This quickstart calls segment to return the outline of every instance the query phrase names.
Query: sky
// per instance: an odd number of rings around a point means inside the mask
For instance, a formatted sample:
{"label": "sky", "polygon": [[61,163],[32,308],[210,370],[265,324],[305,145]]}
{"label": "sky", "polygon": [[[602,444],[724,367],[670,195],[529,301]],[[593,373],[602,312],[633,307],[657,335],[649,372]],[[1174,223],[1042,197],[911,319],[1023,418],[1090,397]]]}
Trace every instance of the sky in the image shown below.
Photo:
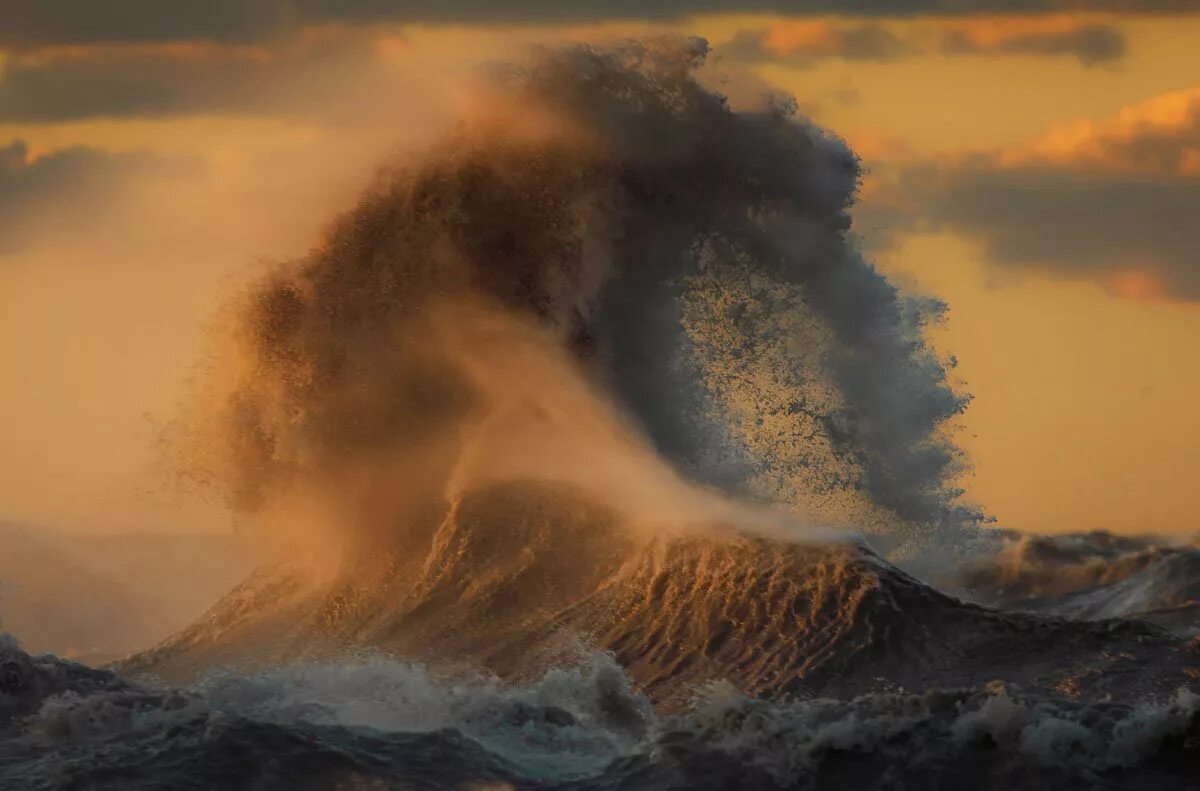
{"label": "sky", "polygon": [[939,297],[950,306],[945,322],[933,330],[937,349],[959,361],[953,376],[975,399],[952,429],[970,459],[964,495],[1007,527],[1040,532],[1091,530],[1186,533],[1197,531],[1191,490],[1200,459],[1200,227],[1200,95],[1200,4],[1189,0],[754,0],[526,1],[251,0],[239,4],[163,0],[10,0],[0,22],[0,444],[0,519],[86,530],[214,528],[229,522],[220,511],[178,501],[155,482],[155,445],[203,355],[205,332],[248,271],[303,253],[390,154],[436,135],[460,105],[455,77],[539,42],[607,40],[658,34],[705,36],[714,48],[708,75],[736,102],[771,90],[794,94],[801,112],[848,141],[868,169],[852,231],[881,269],[906,288]]}

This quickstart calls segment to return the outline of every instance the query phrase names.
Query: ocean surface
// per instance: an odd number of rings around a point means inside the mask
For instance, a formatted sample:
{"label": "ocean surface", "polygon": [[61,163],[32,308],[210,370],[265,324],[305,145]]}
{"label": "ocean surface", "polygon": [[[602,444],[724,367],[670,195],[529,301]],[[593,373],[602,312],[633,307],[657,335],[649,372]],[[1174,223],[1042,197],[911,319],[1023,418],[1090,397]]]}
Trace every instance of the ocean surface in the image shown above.
{"label": "ocean surface", "polygon": [[[742,545],[733,554],[754,566],[714,568],[715,576],[684,587],[685,602],[664,598],[679,573],[695,579],[697,558],[669,561],[618,605],[585,608],[587,619],[608,613],[594,645],[560,646],[568,622],[577,637],[584,627],[559,612],[545,623],[518,618],[528,634],[516,639],[503,604],[493,598],[448,604],[433,627],[417,616],[427,600],[398,608],[389,596],[355,612],[355,621],[388,619],[363,644],[415,628],[424,662],[398,660],[402,648],[343,651],[337,660],[270,657],[262,644],[242,668],[211,668],[209,655],[217,643],[251,644],[276,616],[292,622],[292,639],[310,644],[309,627],[293,622],[294,606],[320,612],[336,591],[292,604],[276,599],[238,636],[215,628],[235,609],[262,606],[263,579],[234,592],[192,631],[111,671],[23,652],[11,638],[0,644],[0,787],[13,789],[670,788],[1194,788],[1200,751],[1200,696],[1194,691],[1200,651],[1177,612],[1194,600],[1174,582],[1176,566],[1200,556],[1196,548],[1093,535],[1021,541],[1019,552],[1059,556],[1057,574],[975,589],[977,596],[1021,596],[1022,611],[981,608],[940,594],[859,548],[801,549],[793,562],[816,563],[805,575],[775,559],[765,574],[764,553],[793,551]],[[1132,608],[1088,621],[1069,616],[1083,601],[1118,601]],[[735,585],[753,597],[725,596],[720,611],[702,593],[717,583]],[[1072,574],[1111,574],[1124,562],[1125,576],[1070,590]],[[991,568],[973,568],[975,580],[1010,567],[1012,546],[1004,546]],[[471,669],[436,662],[437,651],[478,658]],[[671,621],[639,618],[642,608],[679,609]],[[516,657],[500,657],[529,634],[540,644]],[[1170,629],[1138,619],[1170,613]],[[1048,580],[1056,595],[1029,595]],[[504,675],[479,669],[485,661],[503,669]]]}

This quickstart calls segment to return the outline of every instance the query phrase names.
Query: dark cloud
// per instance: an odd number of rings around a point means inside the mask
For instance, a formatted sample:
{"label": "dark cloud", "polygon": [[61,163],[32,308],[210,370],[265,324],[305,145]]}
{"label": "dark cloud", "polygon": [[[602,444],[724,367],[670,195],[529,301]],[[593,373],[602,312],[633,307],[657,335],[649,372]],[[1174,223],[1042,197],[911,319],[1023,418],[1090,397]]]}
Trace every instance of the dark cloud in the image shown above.
{"label": "dark cloud", "polygon": [[1014,35],[994,41],[982,41],[972,37],[967,30],[948,31],[941,39],[941,52],[950,55],[996,55],[1000,54],[1069,55],[1076,57],[1085,65],[1089,66],[1110,63],[1120,59],[1125,53],[1125,40],[1121,33],[1111,26],[1099,24],[1087,24],[1077,28],[1058,31],[1035,31]]}
{"label": "dark cloud", "polygon": [[107,116],[138,116],[200,112],[278,113],[288,110],[325,107],[352,94],[371,78],[374,52],[363,36],[349,32],[319,37],[305,37],[272,46],[192,44],[93,47],[14,54],[0,75],[0,121],[58,121]]}
{"label": "dark cloud", "polygon": [[236,3],[202,0],[7,0],[4,13],[0,15],[0,45],[29,46],[52,44],[81,44],[193,40],[232,42],[247,42],[257,40],[275,31],[286,22],[285,4],[276,0],[242,0]]}
{"label": "dark cloud", "polygon": [[485,22],[508,21],[537,22],[676,18],[702,13],[770,13],[794,16],[837,14],[851,16],[967,15],[993,13],[1032,14],[1086,11],[1143,14],[1200,12],[1200,5],[1193,0],[661,0],[652,3],[641,0],[382,0],[242,0],[236,3],[201,0],[8,0],[0,17],[0,46],[193,40],[236,42],[258,41],[297,25],[331,22]]}
{"label": "dark cloud", "polygon": [[[342,102],[368,84],[378,64],[373,39],[375,31],[354,28],[299,32],[259,44],[221,44],[200,42],[115,45],[24,50],[11,53],[0,76],[0,122],[58,121],[109,116],[120,117],[206,112],[254,114],[309,113]],[[936,49],[936,40],[928,30],[901,34],[882,23],[837,24],[815,21],[791,25],[801,33],[783,37],[787,46],[770,45],[771,29],[741,31],[718,49],[724,58],[749,62],[775,62],[803,68],[829,58],[881,62]],[[939,32],[943,51],[957,52],[1034,52],[1075,55],[1088,64],[1112,58],[1124,51],[1120,33],[1103,26],[1091,25],[1074,30],[1024,34],[982,45],[970,36],[971,27]]]}
{"label": "dark cloud", "polygon": [[881,239],[909,230],[948,230],[981,241],[991,265],[1034,269],[1066,276],[1093,279],[1121,291],[1120,284],[1131,277],[1142,283],[1141,292],[1160,292],[1179,299],[1200,300],[1200,178],[1200,91],[1165,97],[1127,110],[1117,121],[1085,127],[1069,147],[980,155],[956,162],[929,162],[907,169],[882,193],[867,212],[868,232]]}
{"label": "dark cloud", "polygon": [[1029,167],[1017,169],[968,168],[943,179],[933,179],[933,188],[913,193],[934,225],[982,240],[990,263],[1000,266],[1033,268],[1069,276],[1093,279],[1108,283],[1123,273],[1143,273],[1168,295],[1191,300],[1200,299],[1200,227],[1195,220],[1200,211],[1200,180],[1121,174],[1086,173],[1048,168]]}
{"label": "dark cloud", "polygon": [[824,26],[810,29],[810,35],[798,38],[783,49],[770,46],[770,29],[741,30],[728,42],[718,47],[722,57],[748,62],[769,62],[800,68],[811,66],[820,61],[835,57],[855,61],[889,61],[917,51],[914,44],[900,37],[886,26],[877,24],[864,24],[852,26]]}
{"label": "dark cloud", "polygon": [[878,25],[863,25],[858,27],[845,29],[839,33],[839,48],[842,56],[850,60],[890,60],[908,53],[911,45],[884,26]]}
{"label": "dark cloud", "polygon": [[[881,23],[846,25],[812,23],[800,30],[790,29],[787,22],[778,27],[740,31],[719,49],[724,57],[751,62],[769,62],[801,69],[831,58],[855,61],[885,61],[936,51],[946,55],[999,55],[1024,54],[1074,57],[1087,66],[1111,63],[1125,55],[1125,38],[1115,27],[1101,24],[1085,24],[1061,29],[1019,30],[1000,36],[988,28],[986,37],[980,35],[981,29],[961,25],[938,29],[914,30],[901,34]],[[773,32],[780,32],[780,43],[772,44]]]}
{"label": "dark cloud", "polygon": [[78,187],[82,183],[95,183],[120,173],[130,166],[140,162],[141,158],[129,155],[115,156],[90,148],[82,147],[61,150],[41,157],[31,157],[28,147],[23,141],[18,140],[0,148],[0,216],[9,216],[20,206],[50,198],[64,190]]}
{"label": "dark cloud", "polygon": [[165,160],[146,152],[134,152],[114,154],[87,147],[76,147],[58,150],[41,156],[32,156],[26,144],[19,140],[0,147],[0,254],[23,246],[27,241],[48,231],[47,224],[68,227],[92,217],[95,206],[111,201],[130,180],[149,175],[179,174],[187,171],[188,165],[181,160]]}
{"label": "dark cloud", "polygon": [[38,58],[25,62],[18,58],[10,63],[0,79],[0,121],[57,121],[102,116],[131,116],[204,109],[217,109],[237,103],[233,94],[240,84],[261,79],[264,65],[232,53],[220,58],[193,59],[143,52],[94,51],[59,59]]}

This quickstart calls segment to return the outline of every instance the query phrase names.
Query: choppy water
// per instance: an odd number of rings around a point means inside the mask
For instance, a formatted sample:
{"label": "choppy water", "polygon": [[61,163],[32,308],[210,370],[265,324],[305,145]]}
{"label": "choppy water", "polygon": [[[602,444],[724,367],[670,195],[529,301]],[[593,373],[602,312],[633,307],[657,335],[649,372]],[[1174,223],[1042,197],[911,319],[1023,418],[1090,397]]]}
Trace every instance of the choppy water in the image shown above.
{"label": "choppy water", "polygon": [[631,690],[629,681],[610,657],[596,656],[580,666],[553,670],[527,686],[483,678],[438,679],[421,666],[377,658],[330,665],[305,665],[256,674],[217,673],[187,688],[169,689],[130,684],[105,671],[89,671],[49,657],[29,658],[10,643],[4,647],[0,763],[0,787],[17,789],[502,788],[809,788],[813,787],[988,788],[1190,788],[1200,750],[1200,696],[1184,691],[1156,702],[1082,705],[1024,696],[999,684],[976,690],[869,694],[847,700],[754,701],[721,682],[699,688],[686,710],[673,715],[656,714],[649,700]]}

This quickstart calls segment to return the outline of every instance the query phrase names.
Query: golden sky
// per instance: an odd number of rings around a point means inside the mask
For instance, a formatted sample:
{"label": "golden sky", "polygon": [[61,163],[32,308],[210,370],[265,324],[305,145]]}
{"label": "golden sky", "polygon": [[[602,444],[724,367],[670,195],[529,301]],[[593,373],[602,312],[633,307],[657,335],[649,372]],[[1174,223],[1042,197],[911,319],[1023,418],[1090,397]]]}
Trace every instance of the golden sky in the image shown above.
{"label": "golden sky", "polygon": [[451,3],[457,19],[294,14],[287,25],[211,19],[164,21],[149,10],[144,26],[84,25],[29,9],[25,27],[0,25],[0,358],[6,375],[0,393],[0,518],[85,529],[205,527],[220,522],[219,514],[180,508],[157,489],[149,470],[158,429],[172,414],[220,298],[257,260],[301,254],[391,149],[431,134],[454,112],[453,75],[542,40],[588,40],[661,32],[705,35],[714,46],[713,72],[728,71],[731,99],[773,87],[796,95],[801,111],[849,141],[869,169],[855,230],[879,267],[904,285],[942,298],[951,308],[936,345],[959,360],[955,375],[976,398],[955,429],[972,463],[966,494],[1006,526],[1029,530],[1195,531],[1189,492],[1200,458],[1200,228],[1188,219],[1200,208],[1200,17],[1169,1],[1056,5],[1121,12],[1004,15],[1005,0],[990,2],[994,13],[939,17],[944,4],[932,0],[901,20],[873,15],[868,1],[858,16],[690,15],[685,2],[673,16],[641,21],[629,10],[563,22],[514,11],[498,21],[472,18],[470,3]]}

